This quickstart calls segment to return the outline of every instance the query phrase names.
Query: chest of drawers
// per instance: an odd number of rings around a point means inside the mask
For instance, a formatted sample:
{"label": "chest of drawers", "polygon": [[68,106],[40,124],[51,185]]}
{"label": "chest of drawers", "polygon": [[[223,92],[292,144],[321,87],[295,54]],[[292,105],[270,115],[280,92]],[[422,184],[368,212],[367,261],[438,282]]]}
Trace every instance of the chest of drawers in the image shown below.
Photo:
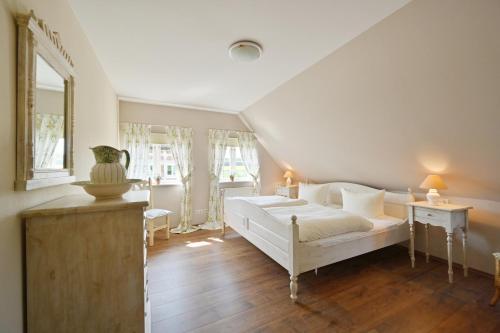
{"label": "chest of drawers", "polygon": [[123,198],[98,201],[87,195],[67,196],[27,210],[22,213],[26,228],[27,332],[150,332],[150,314],[147,287],[147,268],[143,211],[148,204],[149,191],[138,191],[125,194]]}
{"label": "chest of drawers", "polygon": [[279,185],[276,187],[275,194],[278,195],[284,196],[295,199],[298,198],[298,185],[291,185],[289,186]]}

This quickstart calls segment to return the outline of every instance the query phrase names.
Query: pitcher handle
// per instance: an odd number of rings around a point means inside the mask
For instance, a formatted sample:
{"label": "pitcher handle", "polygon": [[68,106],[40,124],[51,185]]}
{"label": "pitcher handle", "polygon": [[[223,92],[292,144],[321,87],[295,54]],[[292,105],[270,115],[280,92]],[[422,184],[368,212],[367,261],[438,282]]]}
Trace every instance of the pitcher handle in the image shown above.
{"label": "pitcher handle", "polygon": [[126,156],[126,162],[125,167],[127,171],[130,163],[130,155],[128,151],[126,150],[122,150],[122,152],[124,152]]}

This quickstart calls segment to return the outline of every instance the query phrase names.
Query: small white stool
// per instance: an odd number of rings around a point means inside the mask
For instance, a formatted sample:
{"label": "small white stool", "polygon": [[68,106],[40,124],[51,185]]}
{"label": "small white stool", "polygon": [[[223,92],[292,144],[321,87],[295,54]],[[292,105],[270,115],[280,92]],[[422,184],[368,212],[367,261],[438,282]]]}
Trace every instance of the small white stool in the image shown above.
{"label": "small white stool", "polygon": [[155,232],[160,230],[165,229],[166,234],[166,239],[169,239],[170,235],[170,215],[173,214],[172,212],[167,210],[161,209],[149,209],[144,212],[144,216],[146,220],[146,226],[149,246],[154,246],[154,236]]}
{"label": "small white stool", "polygon": [[153,192],[151,179],[150,177],[147,181],[145,180],[135,185],[135,189],[146,189],[150,191],[150,196],[149,205],[144,212],[144,216],[146,227],[149,247],[154,245],[154,236],[155,232],[160,230],[165,229],[166,235],[166,239],[169,239],[170,235],[170,215],[175,214],[169,210],[152,208],[153,206]]}

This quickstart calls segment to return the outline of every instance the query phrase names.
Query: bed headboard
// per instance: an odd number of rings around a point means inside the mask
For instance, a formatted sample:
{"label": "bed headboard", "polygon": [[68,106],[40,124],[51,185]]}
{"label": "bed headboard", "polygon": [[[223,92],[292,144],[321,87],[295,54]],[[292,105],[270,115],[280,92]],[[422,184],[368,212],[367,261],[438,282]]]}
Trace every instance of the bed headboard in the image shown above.
{"label": "bed headboard", "polygon": [[[407,217],[407,210],[406,203],[415,201],[414,195],[410,192],[405,192],[385,191],[384,208],[385,214],[396,217],[406,219]],[[328,202],[338,205],[342,205],[342,197],[341,190],[342,188],[350,190],[354,192],[360,192],[365,193],[374,192],[380,190],[363,185],[345,182],[333,182],[329,184]]]}

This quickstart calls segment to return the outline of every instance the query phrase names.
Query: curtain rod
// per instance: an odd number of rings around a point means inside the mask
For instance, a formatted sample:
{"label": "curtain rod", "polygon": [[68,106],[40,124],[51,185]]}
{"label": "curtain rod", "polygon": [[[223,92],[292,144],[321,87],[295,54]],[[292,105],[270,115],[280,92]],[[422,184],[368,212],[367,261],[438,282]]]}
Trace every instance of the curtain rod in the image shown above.
{"label": "curtain rod", "polygon": [[140,122],[122,121],[120,121],[120,124],[137,124],[150,126],[167,127],[175,127],[189,129],[194,129],[191,127],[175,125],[161,125],[148,123]]}
{"label": "curtain rod", "polygon": [[[170,126],[172,127],[176,127],[183,128],[194,129],[191,127],[182,126],[174,125],[164,125],[154,124],[142,122],[122,121],[120,121],[120,123],[127,124],[138,124],[151,126],[166,127]],[[254,134],[256,133],[252,131],[250,131],[231,129],[210,128],[207,129],[210,130],[223,130],[233,132],[249,133]]]}

